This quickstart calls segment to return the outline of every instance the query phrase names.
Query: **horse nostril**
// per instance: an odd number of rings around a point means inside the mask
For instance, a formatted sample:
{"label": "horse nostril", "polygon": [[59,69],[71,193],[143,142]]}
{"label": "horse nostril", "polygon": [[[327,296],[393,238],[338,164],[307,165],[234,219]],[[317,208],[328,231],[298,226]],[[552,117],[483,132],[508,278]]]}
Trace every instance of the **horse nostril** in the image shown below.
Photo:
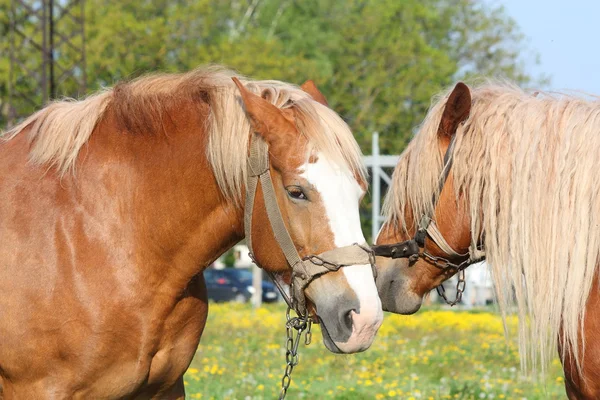
{"label": "horse nostril", "polygon": [[343,318],[343,324],[348,330],[352,330],[353,322],[353,318],[352,313],[356,311],[353,309],[347,312],[346,312]]}

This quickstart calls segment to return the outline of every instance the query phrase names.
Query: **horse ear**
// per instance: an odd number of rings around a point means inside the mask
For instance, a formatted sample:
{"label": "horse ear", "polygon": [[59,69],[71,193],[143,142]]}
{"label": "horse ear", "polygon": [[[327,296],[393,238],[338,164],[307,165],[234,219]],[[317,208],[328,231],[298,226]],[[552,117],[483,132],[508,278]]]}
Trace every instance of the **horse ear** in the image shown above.
{"label": "horse ear", "polygon": [[329,106],[327,101],[324,95],[320,92],[313,80],[307,80],[306,82],[301,85],[301,89],[310,95],[316,101],[328,107]]}
{"label": "horse ear", "polygon": [[468,86],[461,82],[458,82],[448,98],[442,116],[438,133],[441,136],[450,136],[454,135],[459,124],[468,118],[471,108],[471,95]]}
{"label": "horse ear", "polygon": [[256,133],[260,134],[266,142],[272,145],[279,139],[281,139],[281,135],[287,133],[292,133],[296,131],[295,124],[277,107],[261,97],[247,90],[237,78],[233,77],[232,79],[238,88],[240,92],[245,108],[246,113],[250,120],[252,127]]}

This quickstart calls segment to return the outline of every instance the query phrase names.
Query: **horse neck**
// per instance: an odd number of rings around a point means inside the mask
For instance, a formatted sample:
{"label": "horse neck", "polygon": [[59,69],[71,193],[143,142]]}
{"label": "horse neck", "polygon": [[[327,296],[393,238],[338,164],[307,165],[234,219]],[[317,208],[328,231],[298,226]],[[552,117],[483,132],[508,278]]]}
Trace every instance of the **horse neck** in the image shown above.
{"label": "horse neck", "polygon": [[[89,174],[96,174],[90,181],[110,186],[114,195],[123,205],[122,222],[132,230],[134,251],[138,268],[149,268],[166,284],[178,290],[183,290],[191,279],[236,243],[243,238],[243,211],[236,207],[221,194],[206,156],[208,136],[203,124],[208,112],[208,106],[200,107],[196,105],[181,105],[169,111],[171,122],[164,125],[165,131],[146,134],[135,134],[119,131],[114,116],[109,112],[90,140],[89,153],[83,162],[83,168]],[[98,190],[90,187],[91,196],[97,195]]]}

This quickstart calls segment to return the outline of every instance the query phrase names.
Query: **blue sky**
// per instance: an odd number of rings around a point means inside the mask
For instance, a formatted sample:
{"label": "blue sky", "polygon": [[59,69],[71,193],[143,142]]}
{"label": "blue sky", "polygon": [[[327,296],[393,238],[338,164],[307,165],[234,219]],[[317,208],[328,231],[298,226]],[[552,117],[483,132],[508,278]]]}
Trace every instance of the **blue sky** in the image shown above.
{"label": "blue sky", "polygon": [[550,88],[555,90],[568,89],[600,95],[600,0],[492,0],[491,4],[504,6],[508,14],[516,20],[527,40],[528,48],[539,52],[541,64],[536,67],[533,62],[528,62],[527,71],[534,76],[542,74],[548,75],[551,79]]}

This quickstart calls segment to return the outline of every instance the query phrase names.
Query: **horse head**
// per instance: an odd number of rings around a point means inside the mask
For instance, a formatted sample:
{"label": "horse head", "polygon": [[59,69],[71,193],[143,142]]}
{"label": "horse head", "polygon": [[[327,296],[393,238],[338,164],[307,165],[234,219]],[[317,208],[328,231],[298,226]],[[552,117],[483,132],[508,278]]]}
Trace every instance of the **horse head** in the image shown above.
{"label": "horse head", "polygon": [[[468,118],[471,106],[471,95],[468,87],[462,83],[458,83],[446,101],[438,125],[430,134],[434,148],[428,156],[433,159],[427,160],[426,154],[417,154],[413,143],[402,156],[395,170],[394,186],[389,189],[394,194],[385,201],[390,217],[381,228],[376,240],[375,253],[384,256],[376,258],[379,273],[377,284],[384,310],[404,314],[411,314],[419,310],[425,295],[474,261],[473,257],[470,219],[465,198],[462,194],[457,195],[451,168],[453,147],[459,125]],[[431,188],[427,193],[415,193],[406,188],[407,179],[421,179],[427,181],[420,189]],[[414,143],[426,139],[429,132],[420,132]],[[434,175],[425,173],[425,169],[435,169]]]}
{"label": "horse head", "polygon": [[[343,157],[333,158],[335,154],[345,151],[341,141],[347,140],[346,147],[351,146],[355,154],[359,154],[354,141],[342,120],[326,106],[326,100],[311,81],[302,86],[307,97],[297,101],[286,101],[281,108],[273,104],[278,93],[266,90],[258,94],[254,93],[234,78],[252,128],[249,149],[248,187],[255,178],[254,188],[246,191],[246,237],[256,262],[268,272],[283,274],[292,285],[291,294],[301,313],[313,313],[321,323],[325,346],[333,352],[350,353],[365,350],[370,346],[383,318],[373,274],[371,253],[363,247],[365,241],[359,220],[359,203],[365,192],[366,186],[362,171],[343,161]],[[317,136],[332,135],[335,129],[345,130],[345,136],[329,136],[326,140],[330,149],[320,148],[310,141]],[[323,118],[319,124],[311,123],[316,118]],[[329,127],[330,132],[319,131],[324,126]],[[310,102],[310,107],[302,107],[303,103]]]}

